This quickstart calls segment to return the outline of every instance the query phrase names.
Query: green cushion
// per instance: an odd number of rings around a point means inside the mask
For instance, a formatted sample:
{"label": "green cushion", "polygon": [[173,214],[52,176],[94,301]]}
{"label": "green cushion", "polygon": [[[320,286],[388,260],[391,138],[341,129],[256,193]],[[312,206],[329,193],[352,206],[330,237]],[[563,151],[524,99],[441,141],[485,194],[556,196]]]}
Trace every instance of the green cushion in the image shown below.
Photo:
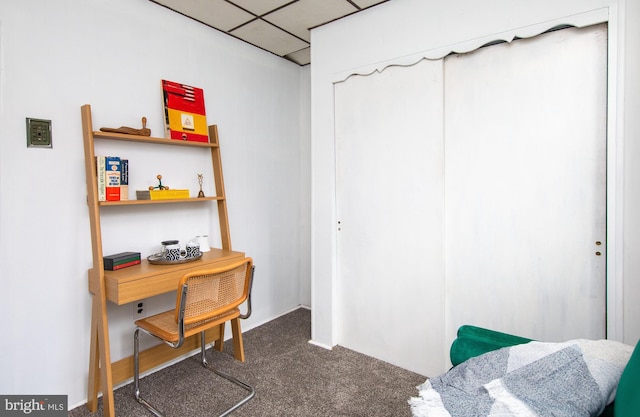
{"label": "green cushion", "polygon": [[509,334],[470,325],[463,325],[458,329],[457,338],[452,344],[450,350],[450,358],[454,367],[472,357],[478,356],[484,353],[502,348],[530,342],[533,340]]}
{"label": "green cushion", "polygon": [[640,343],[638,343],[635,348],[623,372],[618,386],[614,404],[614,417],[623,417],[640,416]]}

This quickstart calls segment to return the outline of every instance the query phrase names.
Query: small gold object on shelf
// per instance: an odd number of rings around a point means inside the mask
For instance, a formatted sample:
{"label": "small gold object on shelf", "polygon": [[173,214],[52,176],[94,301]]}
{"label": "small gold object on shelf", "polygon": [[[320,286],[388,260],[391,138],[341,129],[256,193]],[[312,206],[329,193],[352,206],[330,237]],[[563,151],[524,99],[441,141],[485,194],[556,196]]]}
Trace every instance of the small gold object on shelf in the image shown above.
{"label": "small gold object on shelf", "polygon": [[203,181],[203,174],[197,174],[198,176],[198,180],[200,189],[197,197],[200,198],[206,197],[202,189]]}
{"label": "small gold object on shelf", "polygon": [[147,121],[147,117],[142,117],[141,122],[142,120],[142,128],[138,129],[124,126],[117,128],[100,128],[100,131],[106,132],[127,134],[132,135],[147,136],[151,136],[151,130],[146,127]]}
{"label": "small gold object on shelf", "polygon": [[159,183],[158,186],[148,186],[149,190],[155,190],[153,189],[162,190],[168,190],[169,188],[168,186],[164,186],[162,183],[162,175],[159,174],[155,177],[157,178]]}

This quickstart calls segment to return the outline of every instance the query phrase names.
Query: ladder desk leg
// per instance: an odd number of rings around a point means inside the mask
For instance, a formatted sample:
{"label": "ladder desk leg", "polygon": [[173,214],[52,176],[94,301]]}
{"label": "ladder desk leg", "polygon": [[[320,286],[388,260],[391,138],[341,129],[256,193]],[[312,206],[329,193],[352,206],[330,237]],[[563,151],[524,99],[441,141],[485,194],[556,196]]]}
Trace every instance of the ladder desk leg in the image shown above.
{"label": "ladder desk leg", "polygon": [[103,290],[101,290],[92,296],[92,314],[90,360],[88,395],[88,400],[87,405],[90,411],[95,412],[97,409],[97,393],[101,388],[103,395],[103,406],[104,416],[109,417],[115,417],[114,405],[113,386],[112,370],[111,366],[106,301]]}

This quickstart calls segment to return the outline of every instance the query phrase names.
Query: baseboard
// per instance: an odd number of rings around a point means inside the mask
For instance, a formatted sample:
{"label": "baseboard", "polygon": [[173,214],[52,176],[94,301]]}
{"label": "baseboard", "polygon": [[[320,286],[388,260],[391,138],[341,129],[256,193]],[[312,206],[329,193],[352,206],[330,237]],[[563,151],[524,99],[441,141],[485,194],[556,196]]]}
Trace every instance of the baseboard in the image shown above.
{"label": "baseboard", "polygon": [[243,333],[254,328],[261,326],[269,322],[288,314],[301,308],[309,310],[311,310],[310,307],[302,305],[298,305],[290,309],[284,311],[268,319],[258,322],[252,324],[252,325],[245,327],[243,327]]}
{"label": "baseboard", "polygon": [[317,342],[313,340],[309,340],[308,342],[309,344],[323,348],[327,350],[332,350],[332,347],[328,345]]}

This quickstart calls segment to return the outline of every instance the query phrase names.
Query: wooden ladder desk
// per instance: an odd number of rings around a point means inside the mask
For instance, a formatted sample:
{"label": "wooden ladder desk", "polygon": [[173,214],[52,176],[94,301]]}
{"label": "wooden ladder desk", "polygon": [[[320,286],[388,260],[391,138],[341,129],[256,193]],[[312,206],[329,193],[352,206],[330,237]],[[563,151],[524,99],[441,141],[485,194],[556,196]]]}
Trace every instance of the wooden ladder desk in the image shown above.
{"label": "wooden ladder desk", "polygon": [[[114,384],[125,381],[133,376],[133,356],[112,363],[110,353],[107,301],[120,305],[176,290],[180,277],[187,272],[200,268],[225,265],[246,257],[244,252],[232,251],[223,178],[217,126],[209,126],[209,143],[192,142],[93,130],[91,108],[89,104],[81,106],[88,206],[91,231],[93,267],[88,271],[89,291],[92,298],[90,341],[90,356],[87,405],[90,411],[96,412],[98,391],[102,391],[104,416],[115,417],[113,389]],[[172,265],[152,265],[145,259],[140,264],[115,271],[105,271],[103,265],[101,226],[101,208],[105,206],[138,206],[175,203],[184,204],[190,203],[202,204],[215,200],[222,248],[205,252],[202,258],[194,262]],[[184,146],[210,153],[216,195],[212,196],[171,200],[99,201],[98,196],[94,141],[99,140],[133,142],[147,146]],[[200,347],[200,338],[189,338],[180,349],[174,349],[162,344],[143,351],[140,356],[140,370],[143,372]],[[244,355],[241,338],[235,336],[241,331],[236,321],[232,325],[235,358],[244,362]],[[206,343],[216,342],[215,348],[222,351],[224,326],[207,332]]]}

